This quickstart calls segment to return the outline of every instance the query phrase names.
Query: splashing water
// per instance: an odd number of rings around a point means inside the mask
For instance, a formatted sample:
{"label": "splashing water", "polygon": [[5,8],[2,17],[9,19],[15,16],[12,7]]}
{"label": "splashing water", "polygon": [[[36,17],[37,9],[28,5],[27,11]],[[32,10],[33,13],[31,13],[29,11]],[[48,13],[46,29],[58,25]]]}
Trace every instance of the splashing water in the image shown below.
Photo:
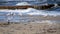
{"label": "splashing water", "polygon": [[[42,16],[54,16],[54,17],[60,16],[60,11],[59,10],[60,10],[60,8],[55,8],[53,10],[38,10],[33,8],[28,8],[28,9],[15,9],[15,10],[8,10],[8,9],[0,10],[0,18],[2,18],[0,20],[2,19],[6,21],[8,21],[9,20],[10,22],[32,22],[32,21],[36,21],[37,22],[37,21],[40,21],[42,19],[38,20],[38,18],[35,19],[35,18],[32,18],[33,17],[25,16],[25,15],[36,16],[37,17],[37,16],[41,16],[42,15]],[[24,16],[23,15],[24,15]],[[24,16],[25,16],[25,17]],[[37,20],[36,19],[37,19]],[[54,21],[54,20],[53,20]]]}

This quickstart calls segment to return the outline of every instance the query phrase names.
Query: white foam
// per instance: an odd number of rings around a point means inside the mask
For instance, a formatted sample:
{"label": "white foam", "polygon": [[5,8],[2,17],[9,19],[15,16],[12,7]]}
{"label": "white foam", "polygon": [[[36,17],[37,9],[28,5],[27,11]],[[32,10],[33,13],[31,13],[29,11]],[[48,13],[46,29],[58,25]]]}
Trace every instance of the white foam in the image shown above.
{"label": "white foam", "polygon": [[22,3],[18,3],[15,5],[20,6],[30,5],[32,5],[26,2],[20,2]]}
{"label": "white foam", "polygon": [[18,13],[20,15],[26,14],[29,15],[42,15],[46,16],[51,15],[49,16],[53,16],[57,17],[55,16],[60,15],[60,12],[55,11],[51,11],[43,10],[39,10],[31,8],[27,8],[29,9],[22,9],[10,10],[6,10],[8,9],[4,10],[6,9],[2,10],[0,8],[0,12],[12,12],[9,14]]}

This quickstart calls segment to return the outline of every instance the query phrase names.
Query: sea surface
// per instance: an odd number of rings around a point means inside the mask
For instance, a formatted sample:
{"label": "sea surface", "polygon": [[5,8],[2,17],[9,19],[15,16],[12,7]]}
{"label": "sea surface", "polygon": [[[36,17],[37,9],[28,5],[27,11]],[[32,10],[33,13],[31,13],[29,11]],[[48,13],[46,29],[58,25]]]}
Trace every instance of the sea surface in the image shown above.
{"label": "sea surface", "polygon": [[[60,7],[54,7],[49,9],[43,10],[38,10],[33,8],[23,9],[17,9],[13,10],[5,9],[0,9],[0,22],[9,22],[7,21],[12,22],[28,22],[37,21],[35,22],[39,21],[37,22],[41,21],[41,19],[37,19],[38,17],[36,16],[46,16],[44,17],[48,16],[52,16],[55,17],[60,16]],[[13,1],[8,1],[10,2],[4,3],[1,4],[0,2],[0,6],[7,6],[5,5],[10,6],[16,6],[16,4],[21,3],[20,1],[16,2],[17,1],[11,2]],[[41,3],[37,2],[31,2],[33,1],[29,2],[25,1],[28,3],[26,4],[36,5],[40,5],[46,3],[46,2]],[[55,22],[57,21],[60,22],[60,20],[49,20]],[[32,14],[32,17],[27,16],[30,15],[31,16]],[[35,20],[34,16],[37,17]],[[50,2],[53,3],[55,2]],[[43,19],[42,21],[44,21]]]}
{"label": "sea surface", "polygon": [[16,6],[16,4],[24,2],[26,2],[32,5],[38,5],[39,6],[45,4],[56,4],[54,3],[60,4],[60,0],[52,0],[54,1],[50,0],[39,0],[41,1],[36,0],[32,1],[32,0],[31,1],[27,0],[22,1],[24,0],[18,1],[19,0],[15,1],[16,0],[11,1],[5,0],[7,1],[0,0],[0,6]]}
{"label": "sea surface", "polygon": [[[60,16],[60,7],[56,7],[51,9],[45,10],[38,10],[33,8],[23,9],[17,9],[13,10],[3,9],[5,10],[1,9],[0,10],[0,22],[9,22],[7,21],[12,22],[23,22],[23,23],[28,22],[32,22],[36,21],[34,22],[46,21],[43,19],[39,19],[38,16],[51,16],[55,17]],[[60,20],[49,20],[55,22],[57,21],[60,22]],[[38,18],[34,18],[34,16],[36,17]],[[28,17],[31,16],[33,17]]]}
{"label": "sea surface", "polygon": [[[10,1],[6,2],[0,2],[0,6],[16,6],[16,4],[21,3],[22,3],[21,1]],[[38,5],[46,3],[46,2],[41,3],[33,1],[26,1],[26,2],[32,5]],[[25,1],[23,1],[24,3]]]}

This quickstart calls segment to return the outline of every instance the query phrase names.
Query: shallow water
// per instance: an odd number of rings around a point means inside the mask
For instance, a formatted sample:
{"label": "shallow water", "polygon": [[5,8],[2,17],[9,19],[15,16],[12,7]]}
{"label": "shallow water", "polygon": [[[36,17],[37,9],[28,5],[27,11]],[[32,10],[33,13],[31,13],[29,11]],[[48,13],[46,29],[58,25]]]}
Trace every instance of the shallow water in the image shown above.
{"label": "shallow water", "polygon": [[[46,10],[38,10],[31,8],[25,9],[21,9],[9,10],[8,9],[6,10],[7,9],[1,10],[0,11],[0,19],[1,23],[2,21],[6,22],[5,21],[9,22],[7,21],[14,22],[35,22],[44,21],[44,19],[42,20],[43,19],[38,19],[37,17],[37,19],[30,17],[28,17],[28,15],[32,16],[30,15],[37,16],[54,16],[52,17],[60,16],[60,11],[58,10],[60,10],[59,6],[58,8],[54,8],[52,11],[52,9]],[[49,20],[55,22],[57,22],[55,21],[60,22],[60,20]],[[26,15],[27,15],[27,16],[26,17]],[[21,16],[22,16],[22,17],[21,18]]]}

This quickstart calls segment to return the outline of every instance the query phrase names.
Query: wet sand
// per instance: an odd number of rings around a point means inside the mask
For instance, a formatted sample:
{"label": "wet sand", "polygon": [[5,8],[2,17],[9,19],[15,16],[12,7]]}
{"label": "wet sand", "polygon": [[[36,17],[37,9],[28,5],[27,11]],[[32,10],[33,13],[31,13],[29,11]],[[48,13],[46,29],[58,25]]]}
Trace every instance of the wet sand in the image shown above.
{"label": "wet sand", "polygon": [[15,24],[17,23],[6,25],[0,25],[0,34],[60,34],[60,23],[52,23],[48,21],[44,21],[40,23],[30,22],[32,23],[25,23]]}
{"label": "wet sand", "polygon": [[[60,34],[60,23],[59,23],[57,22],[59,21],[55,22],[49,20],[60,20],[60,19],[59,15],[58,17],[55,17],[51,16],[53,17],[47,16],[49,17],[43,16],[45,17],[37,16],[38,17],[34,16],[35,17],[30,16],[28,16],[32,18],[28,18],[31,20],[29,21],[24,23],[20,22],[19,23],[15,22],[17,23],[13,22],[15,23],[6,24],[2,25],[4,24],[0,24],[0,34]],[[44,20],[45,21],[40,21],[40,20]],[[26,15],[25,17],[27,18]]]}

